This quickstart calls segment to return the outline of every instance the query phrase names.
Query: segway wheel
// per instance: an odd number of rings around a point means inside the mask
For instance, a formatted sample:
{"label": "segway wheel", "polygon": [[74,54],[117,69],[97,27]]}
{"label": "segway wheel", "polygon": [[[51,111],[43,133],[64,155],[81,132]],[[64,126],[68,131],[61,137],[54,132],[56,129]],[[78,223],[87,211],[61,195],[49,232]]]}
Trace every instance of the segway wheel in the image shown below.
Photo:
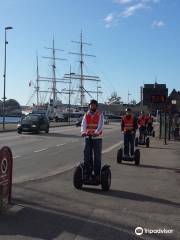
{"label": "segway wheel", "polygon": [[121,147],[118,151],[117,156],[117,163],[122,163],[123,155],[123,151]]}
{"label": "segway wheel", "polygon": [[111,172],[109,168],[104,168],[106,169],[102,170],[101,175],[101,186],[103,191],[108,191],[110,189],[111,183]]}
{"label": "segway wheel", "polygon": [[134,156],[135,164],[135,165],[139,165],[140,163],[140,153],[139,149],[136,149],[135,152]]}
{"label": "segway wheel", "polygon": [[155,131],[152,132],[152,137],[155,137]]}
{"label": "segway wheel", "polygon": [[146,138],[146,148],[149,148],[150,142],[149,138],[150,137]]}
{"label": "segway wheel", "polygon": [[135,140],[135,146],[138,147],[139,141],[138,137],[136,137]]}
{"label": "segway wheel", "polygon": [[79,166],[77,166],[74,173],[73,180],[74,187],[78,189],[81,189],[83,184],[82,172],[82,168]]}

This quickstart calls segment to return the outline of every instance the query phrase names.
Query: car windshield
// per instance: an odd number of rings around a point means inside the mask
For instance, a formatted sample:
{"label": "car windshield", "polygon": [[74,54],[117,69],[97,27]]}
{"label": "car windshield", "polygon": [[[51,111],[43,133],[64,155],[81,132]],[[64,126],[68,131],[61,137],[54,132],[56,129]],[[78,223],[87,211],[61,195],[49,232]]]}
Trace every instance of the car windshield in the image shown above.
{"label": "car windshield", "polygon": [[24,121],[35,121],[39,120],[40,116],[36,115],[30,115],[26,116],[23,120]]}

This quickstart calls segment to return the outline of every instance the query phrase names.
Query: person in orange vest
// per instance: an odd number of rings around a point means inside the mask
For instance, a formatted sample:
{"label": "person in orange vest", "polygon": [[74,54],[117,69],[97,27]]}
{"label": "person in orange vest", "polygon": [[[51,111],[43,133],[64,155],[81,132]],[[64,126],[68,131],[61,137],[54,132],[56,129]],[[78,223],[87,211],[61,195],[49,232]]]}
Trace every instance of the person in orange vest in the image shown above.
{"label": "person in orange vest", "polygon": [[144,135],[145,137],[147,124],[147,119],[145,115],[144,111],[141,111],[141,113],[139,117],[138,116],[138,120],[139,134],[141,141]]}
{"label": "person in orange vest", "polygon": [[[88,180],[92,175],[93,170],[94,172],[95,178],[97,182],[100,182],[101,163],[102,147],[102,134],[104,123],[104,118],[103,113],[99,112],[98,109],[98,102],[94,99],[90,101],[89,105],[89,109],[85,115],[84,115],[81,126],[81,133],[84,138],[85,138],[84,157],[84,163],[86,171],[86,176]],[[93,156],[94,158],[94,164],[93,161]],[[91,136],[91,139],[88,137]]]}
{"label": "person in orange vest", "polygon": [[[134,145],[135,135],[137,127],[137,122],[135,117],[133,116],[132,112],[133,111],[129,108],[126,109],[126,113],[123,117],[121,123],[121,130],[124,135],[124,153],[125,157],[129,157],[131,153],[132,158],[134,155]],[[129,146],[130,144],[130,148],[129,150]],[[130,153],[129,155],[129,151],[130,149]]]}
{"label": "person in orange vest", "polygon": [[150,113],[146,116],[147,126],[147,131],[148,135],[151,135],[152,134],[153,126],[153,116],[152,118],[151,113]]}

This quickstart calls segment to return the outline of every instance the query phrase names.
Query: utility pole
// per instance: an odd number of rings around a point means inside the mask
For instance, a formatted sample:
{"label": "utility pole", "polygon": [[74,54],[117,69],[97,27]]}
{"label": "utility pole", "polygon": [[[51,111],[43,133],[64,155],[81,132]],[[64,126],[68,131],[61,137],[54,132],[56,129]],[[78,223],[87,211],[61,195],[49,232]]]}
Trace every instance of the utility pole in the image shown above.
{"label": "utility pole", "polygon": [[71,71],[71,64],[70,66],[70,70],[69,77],[70,75],[69,84],[69,97],[68,112],[68,116],[69,114],[68,119],[69,124],[70,126],[70,122],[71,116],[70,118],[71,115],[70,114],[71,100],[71,96],[72,92],[71,87],[72,79],[72,75],[76,74],[72,72]]}
{"label": "utility pole", "polygon": [[37,66],[36,73],[37,73],[36,86],[37,100],[37,107],[39,104],[39,72],[38,59],[38,53],[36,57],[37,62]]}
{"label": "utility pole", "polygon": [[3,98],[3,130],[5,130],[5,109],[6,93],[6,59],[7,61],[6,56],[6,46],[8,43],[6,34],[7,30],[10,30],[14,28],[10,26],[9,27],[5,27],[5,43],[4,41],[5,45],[5,49],[4,47],[5,52],[4,59],[4,76],[3,74],[4,79],[4,83]]}
{"label": "utility pole", "polygon": [[[95,57],[95,55],[93,55],[85,54],[83,50],[83,46],[86,45],[90,46],[93,44],[88,43],[83,41],[83,37],[82,30],[80,36],[80,41],[73,41],[71,42],[76,43],[80,45],[80,52],[78,53],[70,52],[70,54],[72,54],[80,56],[80,61],[79,59],[80,67],[80,75],[76,74],[75,74],[73,78],[74,80],[78,80],[80,81],[80,85],[78,90],[76,91],[79,92],[80,92],[80,105],[83,106],[85,102],[85,93],[88,93],[91,97],[90,93],[97,93],[97,91],[87,91],[84,86],[84,81],[93,81],[98,82],[100,81],[99,77],[95,76],[90,76],[84,75],[84,69],[83,71],[84,61],[84,57]],[[66,74],[65,78],[69,79],[71,77]]]}
{"label": "utility pole", "polygon": [[143,108],[143,87],[141,85],[140,90],[140,97],[141,107],[141,111]]}

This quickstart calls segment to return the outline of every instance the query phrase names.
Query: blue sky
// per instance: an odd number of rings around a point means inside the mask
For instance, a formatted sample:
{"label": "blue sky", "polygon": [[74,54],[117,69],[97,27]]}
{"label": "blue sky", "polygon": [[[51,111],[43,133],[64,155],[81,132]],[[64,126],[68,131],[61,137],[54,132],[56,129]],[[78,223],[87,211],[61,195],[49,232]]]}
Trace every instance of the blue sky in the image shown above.
{"label": "blue sky", "polygon": [[[1,78],[0,85],[1,98],[3,94],[4,41],[4,28],[11,25],[13,29],[7,32],[8,43],[7,48],[7,80],[6,97],[17,99],[23,106],[27,103],[33,92],[33,87],[28,87],[28,82],[36,80],[36,52],[38,50],[40,75],[51,77],[50,61],[41,57],[44,56],[50,56],[50,52],[44,48],[44,46],[51,47],[54,34],[56,48],[64,49],[64,52],[57,52],[57,57],[66,58],[69,60],[57,62],[57,76],[61,77],[69,71],[69,65],[72,64],[72,72],[78,72],[78,66],[77,57],[68,54],[69,51],[77,52],[79,47],[70,40],[79,40],[81,29],[83,32],[84,40],[94,45],[85,47],[85,53],[95,54],[97,58],[86,58],[85,72],[91,75],[94,74],[100,76],[103,94],[100,98],[101,101],[106,101],[113,91],[117,91],[119,96],[121,96],[123,101],[127,101],[128,89],[131,94],[130,98],[138,101],[140,96],[140,86],[146,83],[154,83],[156,78],[158,83],[166,83],[170,91],[174,88],[180,91],[180,17],[179,13],[180,5],[180,0],[5,0],[7,1],[0,0],[0,74]],[[97,86],[87,83],[86,88],[92,90]],[[68,86],[58,84],[58,89],[60,90]],[[61,96],[63,102],[67,101],[67,96]],[[47,84],[42,84],[41,89],[48,88]],[[74,83],[74,87],[78,83]]]}

